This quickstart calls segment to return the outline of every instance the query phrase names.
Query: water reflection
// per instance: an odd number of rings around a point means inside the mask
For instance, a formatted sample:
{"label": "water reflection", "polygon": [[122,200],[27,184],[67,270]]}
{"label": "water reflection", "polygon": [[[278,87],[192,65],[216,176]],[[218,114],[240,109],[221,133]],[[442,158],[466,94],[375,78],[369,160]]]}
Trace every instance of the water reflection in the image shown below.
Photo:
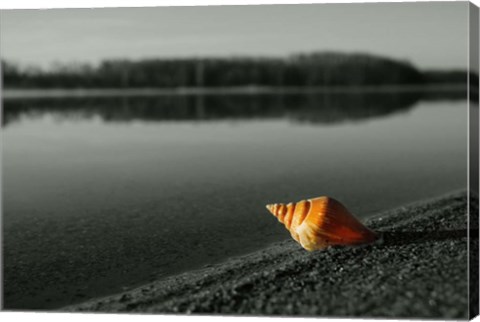
{"label": "water reflection", "polygon": [[273,119],[285,118],[297,122],[328,124],[366,120],[409,111],[419,100],[465,99],[465,91],[425,92],[421,91],[401,92],[396,91],[386,92],[356,92],[343,93],[277,94],[249,95],[171,95],[148,97],[59,98],[53,99],[5,100],[4,105],[3,126],[7,126],[24,118],[33,118],[47,114],[55,114],[56,119],[86,119],[98,117],[107,122],[155,121],[210,120]]}
{"label": "water reflection", "polygon": [[5,306],[11,309],[54,308],[111,293],[149,281],[266,247],[269,243],[289,238],[285,230],[263,207],[267,203],[299,200],[320,195],[335,196],[360,217],[466,187],[467,163],[467,105],[465,100],[451,101],[465,96],[461,93],[384,92],[380,93],[340,93],[300,95],[160,96],[156,97],[11,100],[5,102],[3,145],[3,221]]}

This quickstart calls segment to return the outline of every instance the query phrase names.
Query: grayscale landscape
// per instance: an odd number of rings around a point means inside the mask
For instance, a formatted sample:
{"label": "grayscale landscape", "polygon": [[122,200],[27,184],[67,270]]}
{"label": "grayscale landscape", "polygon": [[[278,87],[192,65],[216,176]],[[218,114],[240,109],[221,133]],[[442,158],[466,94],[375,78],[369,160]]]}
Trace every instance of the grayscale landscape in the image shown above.
{"label": "grayscale landscape", "polygon": [[[417,3],[128,8],[108,9],[5,10],[0,12],[2,77],[3,301],[4,310],[186,313],[364,317],[468,318],[468,245],[478,248],[478,229],[467,227],[467,201],[468,79],[479,84],[477,72],[467,70],[467,20],[469,4],[465,2]],[[292,240],[288,231],[265,208],[266,204],[294,202],[320,196],[330,196],[341,201],[353,214],[382,237],[373,244],[361,246],[337,246],[309,253]],[[478,214],[478,197],[470,194],[470,205]]]}

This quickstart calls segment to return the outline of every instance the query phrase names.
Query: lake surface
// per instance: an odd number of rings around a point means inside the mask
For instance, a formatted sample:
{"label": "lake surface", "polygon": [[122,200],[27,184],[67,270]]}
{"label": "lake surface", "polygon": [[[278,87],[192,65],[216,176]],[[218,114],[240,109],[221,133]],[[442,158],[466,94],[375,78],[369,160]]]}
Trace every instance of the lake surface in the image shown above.
{"label": "lake surface", "polygon": [[197,268],[265,247],[271,243],[289,238],[289,234],[264,207],[266,203],[296,201],[325,194],[337,198],[362,219],[381,211],[467,187],[467,102],[462,93],[455,95],[389,92],[379,93],[337,93],[272,95],[200,95],[144,97],[5,100],[2,135],[3,163],[4,308],[9,309],[50,309],[121,291],[158,278]]}

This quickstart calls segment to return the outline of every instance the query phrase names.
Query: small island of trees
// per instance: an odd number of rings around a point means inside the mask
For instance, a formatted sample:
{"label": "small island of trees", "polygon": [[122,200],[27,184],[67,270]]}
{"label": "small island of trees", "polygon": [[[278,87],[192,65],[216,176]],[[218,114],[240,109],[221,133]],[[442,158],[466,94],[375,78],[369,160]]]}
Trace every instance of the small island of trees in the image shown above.
{"label": "small island of trees", "polygon": [[[283,58],[262,58],[248,57],[214,58],[150,59],[134,61],[122,59],[103,61],[96,66],[85,64],[60,65],[48,70],[36,68],[22,68],[10,62],[2,61],[3,83],[5,88],[23,89],[36,88],[62,88],[66,89],[81,88],[89,89],[94,88],[211,88],[248,86],[269,87],[291,87],[368,86],[391,85],[454,84],[467,84],[467,71],[420,71],[408,62],[366,54],[350,54],[334,52],[323,52],[321,53],[299,54]],[[478,76],[473,77],[478,80]]]}

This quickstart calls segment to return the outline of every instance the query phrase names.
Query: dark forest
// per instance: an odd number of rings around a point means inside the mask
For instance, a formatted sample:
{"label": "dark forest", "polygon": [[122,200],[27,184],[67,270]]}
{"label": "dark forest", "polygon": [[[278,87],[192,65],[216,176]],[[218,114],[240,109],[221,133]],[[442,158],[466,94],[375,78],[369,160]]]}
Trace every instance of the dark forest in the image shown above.
{"label": "dark forest", "polygon": [[321,52],[323,53],[299,54],[283,58],[263,58],[243,57],[219,58],[150,59],[134,61],[130,60],[104,60],[96,66],[85,64],[76,64],[60,65],[48,70],[32,67],[20,67],[10,62],[2,61],[3,81],[5,88],[63,88],[67,89],[80,88],[146,88],[229,87],[250,86],[283,87],[309,86],[316,87],[339,86],[415,85],[432,84],[467,84],[467,71],[420,71],[408,62],[366,54],[349,54],[334,52]]}

